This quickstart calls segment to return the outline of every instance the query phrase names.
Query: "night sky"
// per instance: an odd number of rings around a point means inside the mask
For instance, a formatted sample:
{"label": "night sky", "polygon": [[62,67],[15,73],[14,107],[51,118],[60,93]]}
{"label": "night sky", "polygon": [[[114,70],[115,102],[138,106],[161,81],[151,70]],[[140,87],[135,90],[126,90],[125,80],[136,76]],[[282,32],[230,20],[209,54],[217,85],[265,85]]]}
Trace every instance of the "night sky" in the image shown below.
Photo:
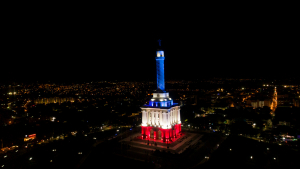
{"label": "night sky", "polygon": [[208,14],[190,17],[178,15],[166,15],[159,17],[151,17],[143,18],[134,13],[126,15],[120,15],[109,17],[101,15],[97,16],[75,15],[70,14],[60,15],[38,15],[34,14],[16,17],[7,21],[3,30],[4,41],[1,66],[2,77],[3,81],[18,81],[27,80],[40,81],[51,80],[74,81],[121,80],[155,80],[155,52],[158,45],[157,40],[162,39],[162,46],[165,51],[165,74],[166,80],[197,79],[215,77],[253,78],[276,77],[294,77],[298,75],[299,69],[299,27],[294,17],[283,15],[266,14],[262,16],[257,14],[240,15],[236,14],[228,15],[216,15]]}

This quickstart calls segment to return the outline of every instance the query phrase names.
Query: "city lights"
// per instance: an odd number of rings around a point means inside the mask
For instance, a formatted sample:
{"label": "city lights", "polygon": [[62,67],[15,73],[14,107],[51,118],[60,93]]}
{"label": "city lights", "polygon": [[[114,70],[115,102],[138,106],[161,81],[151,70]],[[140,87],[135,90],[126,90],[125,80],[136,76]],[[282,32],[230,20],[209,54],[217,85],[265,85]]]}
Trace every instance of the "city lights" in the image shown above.
{"label": "city lights", "polygon": [[[12,63],[9,70],[2,72],[3,77],[0,83],[0,167],[5,168],[90,168],[94,166],[109,166],[113,168],[197,168],[201,167],[212,168],[237,167],[274,168],[283,166],[288,168],[297,163],[296,158],[299,140],[299,129],[300,80],[298,76],[293,77],[293,64],[282,68],[282,63],[265,62],[264,53],[254,51],[262,45],[251,45],[258,36],[249,40],[248,44],[237,42],[238,46],[225,48],[233,42],[225,43],[224,47],[219,48],[218,35],[205,33],[213,41],[218,43],[206,43],[205,39],[193,37],[199,44],[194,44],[183,37],[179,40],[175,32],[168,41],[168,36],[163,35],[167,43],[172,42],[176,48],[171,51],[172,44],[166,45],[166,57],[161,46],[155,48],[151,43],[137,42],[129,46],[126,42],[133,33],[127,32],[129,36],[121,41],[113,37],[109,38],[100,37],[100,41],[108,44],[109,48],[90,43],[97,41],[97,36],[86,35],[90,40],[76,40],[74,45],[57,38],[71,39],[64,36],[56,36],[51,39],[42,35],[49,33],[37,27],[36,32],[41,38],[34,43],[24,43],[12,36],[12,41],[22,45],[27,44],[33,46],[29,48],[12,45],[9,49],[21,52],[20,56],[39,55],[38,58],[26,57],[33,64],[24,63],[25,69],[14,73],[18,66]],[[279,44],[293,41],[277,40],[278,46],[272,48],[281,51],[274,58],[289,51],[294,45],[285,44],[288,48]],[[263,51],[275,45],[257,41],[263,44]],[[67,34],[76,35],[74,29],[67,29]],[[216,52],[223,52],[223,59],[218,59]],[[232,52],[238,58],[224,57]],[[240,29],[234,29],[237,34],[247,32]],[[116,36],[101,30],[105,36]],[[129,47],[118,48],[117,44],[128,45]],[[35,38],[25,38],[24,42],[35,40]],[[116,51],[122,51],[119,57],[114,55]],[[287,52],[285,60],[291,62]],[[85,24],[77,24],[82,27],[90,27]],[[25,25],[19,29],[31,29]],[[211,51],[206,54],[200,48]],[[159,17],[157,23],[164,22]],[[147,53],[144,49],[154,49]],[[42,43],[40,39],[45,39],[46,43]],[[95,53],[90,50],[95,46]],[[279,24],[283,28],[287,24]],[[60,49],[68,51],[60,53]],[[240,58],[247,62],[239,62]],[[136,57],[130,56],[133,52]],[[36,66],[36,61],[41,67]]]}

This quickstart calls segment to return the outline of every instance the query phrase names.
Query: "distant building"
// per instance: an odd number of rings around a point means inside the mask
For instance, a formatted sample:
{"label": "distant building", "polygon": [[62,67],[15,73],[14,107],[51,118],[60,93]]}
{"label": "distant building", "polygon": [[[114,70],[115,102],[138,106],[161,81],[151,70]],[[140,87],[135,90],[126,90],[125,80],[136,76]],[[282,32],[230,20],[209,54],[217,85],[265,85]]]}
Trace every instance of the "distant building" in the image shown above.
{"label": "distant building", "polygon": [[255,109],[260,107],[261,108],[265,107],[263,106],[271,107],[271,100],[269,99],[261,99],[259,100],[251,100],[251,106]]}
{"label": "distant building", "polygon": [[300,107],[299,104],[300,100],[299,102],[299,99],[294,99],[293,102],[295,107]]}

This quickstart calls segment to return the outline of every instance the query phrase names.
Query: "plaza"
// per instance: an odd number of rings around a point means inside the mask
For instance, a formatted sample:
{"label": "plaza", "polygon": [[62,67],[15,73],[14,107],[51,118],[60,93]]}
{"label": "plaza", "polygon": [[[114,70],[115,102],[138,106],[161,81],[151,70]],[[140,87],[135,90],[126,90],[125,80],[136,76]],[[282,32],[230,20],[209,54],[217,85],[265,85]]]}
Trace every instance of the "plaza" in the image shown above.
{"label": "plaza", "polygon": [[143,139],[143,136],[139,133],[137,133],[124,139],[120,140],[120,142],[125,143],[133,147],[140,149],[154,151],[159,150],[157,151],[162,151],[169,152],[175,154],[181,154],[186,149],[190,146],[191,146],[199,142],[203,135],[194,133],[183,132],[178,135],[176,139],[175,137],[169,142],[164,142],[161,140],[153,139],[151,138]]}

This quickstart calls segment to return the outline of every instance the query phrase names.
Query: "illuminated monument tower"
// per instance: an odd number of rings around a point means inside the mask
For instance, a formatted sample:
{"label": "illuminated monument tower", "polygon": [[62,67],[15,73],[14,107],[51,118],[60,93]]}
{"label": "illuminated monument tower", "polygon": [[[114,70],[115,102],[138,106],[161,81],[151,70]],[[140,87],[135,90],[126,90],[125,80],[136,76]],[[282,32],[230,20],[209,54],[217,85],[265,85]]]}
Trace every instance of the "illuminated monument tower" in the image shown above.
{"label": "illuminated monument tower", "polygon": [[141,134],[142,132],[143,139],[150,138],[158,140],[163,140],[163,142],[169,141],[172,138],[177,137],[181,130],[180,111],[180,105],[173,103],[173,100],[169,97],[169,93],[165,91],[164,72],[164,62],[165,58],[164,56],[164,52],[161,48],[161,42],[162,41],[158,40],[159,44],[159,48],[156,53],[156,63],[157,85],[157,90],[155,90],[153,94],[153,98],[150,100],[148,105],[141,106],[142,112],[142,129]]}

